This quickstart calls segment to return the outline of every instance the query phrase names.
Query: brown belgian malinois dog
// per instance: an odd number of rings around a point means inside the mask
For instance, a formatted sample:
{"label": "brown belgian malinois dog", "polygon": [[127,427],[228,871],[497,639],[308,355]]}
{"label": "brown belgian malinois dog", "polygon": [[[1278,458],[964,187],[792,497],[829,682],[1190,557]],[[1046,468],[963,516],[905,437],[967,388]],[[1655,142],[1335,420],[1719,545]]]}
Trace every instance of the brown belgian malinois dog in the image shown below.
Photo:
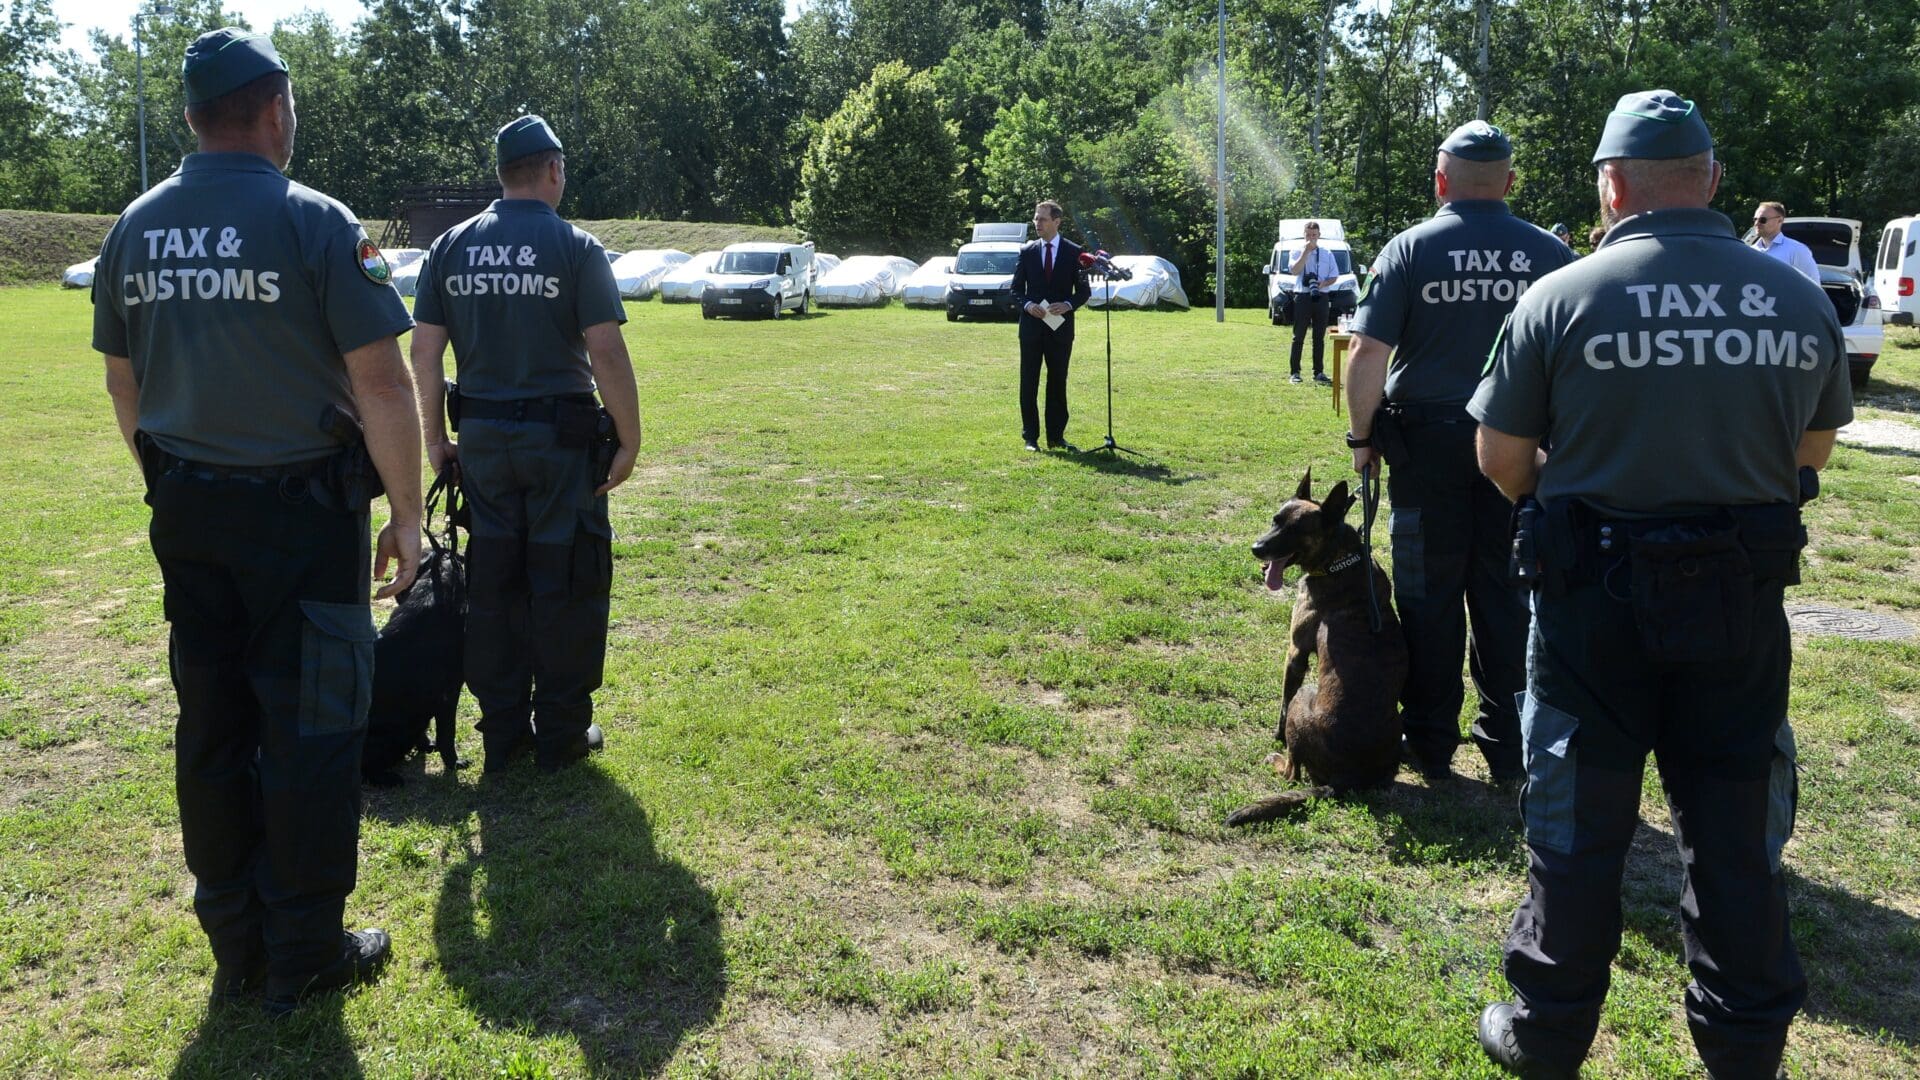
{"label": "brown belgian malinois dog", "polygon": [[[1253,545],[1252,554],[1265,563],[1266,588],[1278,591],[1289,566],[1303,571],[1292,613],[1286,661],[1281,725],[1276,734],[1286,749],[1266,759],[1285,780],[1298,781],[1304,772],[1316,787],[1285,792],[1241,808],[1228,817],[1227,825],[1242,825],[1278,817],[1312,799],[1390,783],[1398,771],[1403,730],[1397,703],[1409,668],[1403,632],[1390,604],[1391,580],[1370,558],[1357,531],[1343,519],[1355,501],[1344,481],[1335,484],[1323,502],[1312,501],[1310,468],[1293,496],[1273,518],[1272,528]],[[1303,687],[1310,657],[1317,658],[1317,685]],[[1369,611],[1376,600],[1380,610],[1379,630],[1374,630]],[[1375,601],[1370,601],[1367,574],[1372,574]]]}

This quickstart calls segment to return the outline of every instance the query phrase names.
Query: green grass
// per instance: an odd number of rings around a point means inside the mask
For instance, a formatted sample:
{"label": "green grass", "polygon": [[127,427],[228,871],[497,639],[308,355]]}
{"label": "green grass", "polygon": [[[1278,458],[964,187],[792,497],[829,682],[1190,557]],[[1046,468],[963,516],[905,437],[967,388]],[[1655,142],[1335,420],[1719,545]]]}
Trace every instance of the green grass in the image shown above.
{"label": "green grass", "polygon": [[[173,806],[165,629],[135,473],[113,432],[81,295],[43,288],[0,292],[0,471],[0,1076],[950,1076],[1491,1077],[1471,1035],[1478,1006],[1502,994],[1498,944],[1525,883],[1517,813],[1476,774],[1439,791],[1408,775],[1390,789],[1241,833],[1219,826],[1226,811],[1277,785],[1259,761],[1270,748],[1289,598],[1265,595],[1246,547],[1311,462],[1323,487],[1346,470],[1326,392],[1284,383],[1279,333],[1252,312],[1116,316],[1116,434],[1144,454],[1115,461],[1019,451],[1013,330],[894,308],[771,323],[703,322],[690,307],[634,304],[629,329],[647,422],[641,469],[613,501],[617,565],[608,683],[599,698],[610,749],[557,785],[415,772],[401,790],[369,792],[353,921],[394,931],[398,958],[379,983],[273,1026],[245,1011],[205,1012],[210,960],[192,915]],[[1805,765],[1799,835],[1787,850],[1797,929],[1814,993],[1789,1047],[1795,1077],[1905,1077],[1920,1071],[1920,644],[1807,641],[1798,648],[1793,714]],[[1676,859],[1654,778],[1625,895],[1628,929],[1590,1077],[1670,1077],[1698,1072],[1681,1013]],[[1920,616],[1911,565],[1920,534],[1920,466],[1911,455],[1841,447],[1812,522],[1820,554],[1796,595]],[[1863,413],[1901,418],[1920,400],[1920,336],[1904,334],[1882,362]],[[1087,323],[1074,373],[1075,440],[1092,445],[1105,424],[1099,324]]]}

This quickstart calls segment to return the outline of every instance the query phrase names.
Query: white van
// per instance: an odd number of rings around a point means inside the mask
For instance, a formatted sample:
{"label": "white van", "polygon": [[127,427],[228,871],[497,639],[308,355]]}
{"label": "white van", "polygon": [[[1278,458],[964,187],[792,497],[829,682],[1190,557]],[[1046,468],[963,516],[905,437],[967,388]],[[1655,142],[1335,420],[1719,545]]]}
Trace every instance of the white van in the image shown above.
{"label": "white van", "polygon": [[1920,311],[1920,290],[1916,290],[1916,279],[1920,279],[1920,215],[1894,219],[1884,228],[1876,261],[1873,283],[1887,321],[1900,325],[1912,325]]}
{"label": "white van", "polygon": [[791,309],[804,316],[811,310],[815,270],[813,243],[750,242],[725,247],[700,296],[703,317],[758,315],[774,318]]}
{"label": "white van", "polygon": [[1008,223],[979,223],[973,227],[971,241],[960,246],[949,274],[946,304],[948,321],[955,321],[963,316],[974,317],[988,316],[1017,317],[1020,305],[1012,293],[1012,283],[1020,251],[1028,237],[1028,225],[1023,222]]}
{"label": "white van", "polygon": [[1290,325],[1292,317],[1292,298],[1297,285],[1296,277],[1286,272],[1304,248],[1306,225],[1311,222],[1320,225],[1320,246],[1334,257],[1340,274],[1332,281],[1317,283],[1317,292],[1329,295],[1332,319],[1351,314],[1357,309],[1358,285],[1351,249],[1345,238],[1343,225],[1339,219],[1323,217],[1282,219],[1277,224],[1277,239],[1263,273],[1268,275],[1269,313],[1272,323],[1277,326]]}

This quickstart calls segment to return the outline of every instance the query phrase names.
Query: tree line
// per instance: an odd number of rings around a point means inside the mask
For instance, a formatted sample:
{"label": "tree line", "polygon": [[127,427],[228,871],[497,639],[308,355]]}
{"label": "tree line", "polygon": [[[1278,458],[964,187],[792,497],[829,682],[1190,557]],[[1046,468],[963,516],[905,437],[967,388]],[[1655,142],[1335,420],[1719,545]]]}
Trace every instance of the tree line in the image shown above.
{"label": "tree line", "polygon": [[[950,251],[972,220],[1024,220],[1037,198],[1065,203],[1071,232],[1112,250],[1159,254],[1178,264],[1196,301],[1212,299],[1217,21],[1215,0],[808,0],[790,25],[779,0],[369,0],[351,28],[309,12],[270,29],[293,74],[301,123],[291,175],[379,221],[407,183],[488,178],[494,129],[524,110],[548,116],[567,145],[570,183],[562,213],[587,218],[643,217],[789,225],[834,251],[884,251],[919,258]],[[1517,144],[1515,210],[1537,222],[1566,221],[1579,236],[1597,216],[1589,155],[1606,112],[1625,91],[1668,86],[1701,103],[1728,172],[1716,205],[1739,216],[1761,199],[1780,199],[1791,211],[1862,218],[1872,231],[1888,217],[1920,211],[1920,0],[1860,0],[1786,5],[1745,0],[1232,0],[1226,7],[1228,301],[1256,305],[1277,217],[1339,217],[1362,258],[1431,209],[1433,149],[1451,127],[1479,115],[1506,128]],[[139,192],[136,58],[130,30],[93,31],[87,56],[62,50],[50,0],[0,0],[0,207],[115,214]],[[144,20],[148,159],[156,182],[191,149],[177,71],[186,44],[202,30],[241,21],[214,0],[176,0],[173,15]]]}

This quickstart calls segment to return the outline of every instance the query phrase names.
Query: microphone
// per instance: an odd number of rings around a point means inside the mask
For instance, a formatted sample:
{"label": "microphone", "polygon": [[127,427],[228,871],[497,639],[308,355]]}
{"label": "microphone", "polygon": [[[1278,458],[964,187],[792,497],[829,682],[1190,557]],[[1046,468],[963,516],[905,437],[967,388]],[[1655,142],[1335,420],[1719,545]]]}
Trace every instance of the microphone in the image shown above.
{"label": "microphone", "polygon": [[1079,257],[1079,264],[1083,273],[1112,280],[1132,280],[1132,270],[1114,264],[1109,253],[1103,249],[1091,252],[1083,251]]}

